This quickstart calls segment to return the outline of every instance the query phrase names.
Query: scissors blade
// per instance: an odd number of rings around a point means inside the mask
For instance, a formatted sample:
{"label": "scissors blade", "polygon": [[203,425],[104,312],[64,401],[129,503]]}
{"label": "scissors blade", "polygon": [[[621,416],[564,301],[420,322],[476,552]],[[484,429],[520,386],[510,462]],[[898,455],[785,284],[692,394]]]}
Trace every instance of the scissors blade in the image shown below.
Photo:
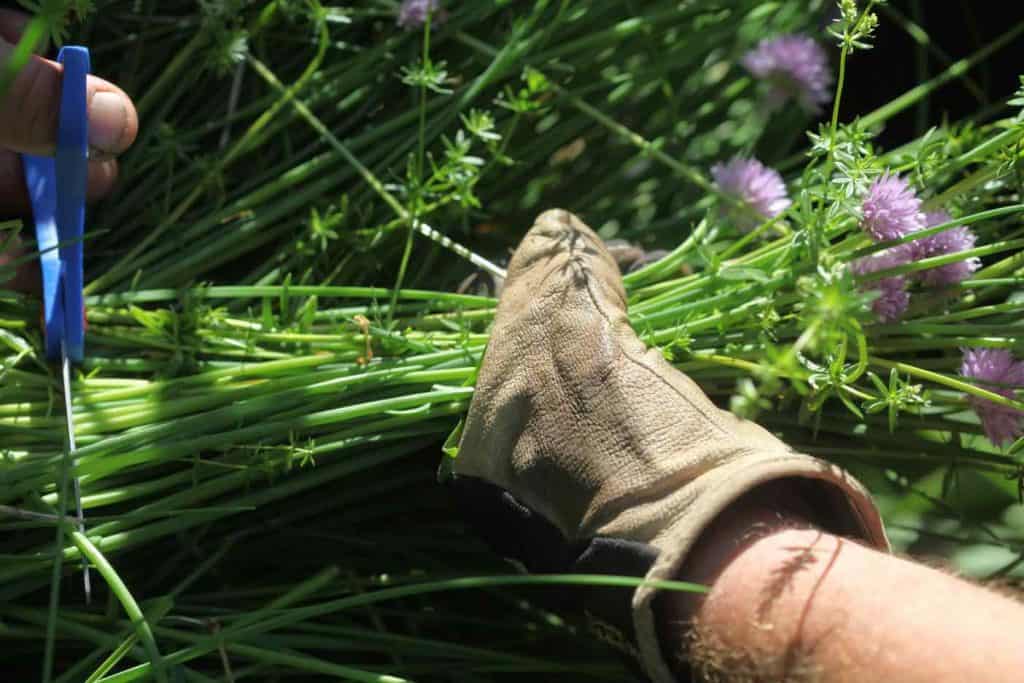
{"label": "scissors blade", "polygon": [[[77,450],[75,435],[74,419],[72,407],[72,395],[70,377],[70,362],[66,346],[62,341],[61,346],[61,361],[62,383],[67,433],[68,459],[72,461]],[[78,531],[83,534],[85,530],[83,509],[79,478],[76,474],[73,478],[73,494],[75,499],[77,527]],[[82,559],[84,590],[87,605],[91,602],[91,588],[90,571],[87,559],[83,557]]]}

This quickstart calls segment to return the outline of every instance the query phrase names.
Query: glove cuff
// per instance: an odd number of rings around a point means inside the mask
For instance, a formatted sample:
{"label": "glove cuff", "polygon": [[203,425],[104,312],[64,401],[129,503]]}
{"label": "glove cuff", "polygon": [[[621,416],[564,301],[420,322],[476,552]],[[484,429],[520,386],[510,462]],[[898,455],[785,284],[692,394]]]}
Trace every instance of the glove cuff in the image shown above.
{"label": "glove cuff", "polygon": [[[868,492],[843,469],[805,455],[790,452],[762,451],[744,453],[710,470],[651,505],[658,507],[638,514],[637,518],[665,520],[652,539],[631,533],[628,521],[619,527],[624,533],[601,533],[585,538],[567,539],[556,526],[501,487],[476,477],[457,475],[447,481],[467,522],[499,555],[516,560],[523,569],[533,573],[579,573],[636,576],[658,581],[686,579],[679,575],[690,549],[709,524],[730,505],[762,485],[782,480],[804,506],[804,514],[815,525],[828,532],[857,539],[883,551],[890,549],[881,520]],[[676,683],[659,641],[653,603],[660,589],[645,585],[635,589],[588,586],[553,594],[550,607],[585,610],[595,634],[637,659],[654,683]],[[781,508],[794,502],[788,497],[778,502]]]}
{"label": "glove cuff", "polygon": [[[744,455],[716,468],[690,483],[689,502],[684,512],[652,542],[660,551],[644,577],[649,580],[686,580],[679,574],[694,543],[713,520],[740,497],[765,484],[784,480],[795,489],[795,494],[811,511],[810,521],[825,531],[858,540],[886,553],[890,548],[879,513],[868,493],[859,482],[841,468],[803,454],[774,452]],[[645,671],[654,683],[676,683],[658,637],[654,601],[659,589],[641,585],[632,596],[633,625],[640,659]]]}

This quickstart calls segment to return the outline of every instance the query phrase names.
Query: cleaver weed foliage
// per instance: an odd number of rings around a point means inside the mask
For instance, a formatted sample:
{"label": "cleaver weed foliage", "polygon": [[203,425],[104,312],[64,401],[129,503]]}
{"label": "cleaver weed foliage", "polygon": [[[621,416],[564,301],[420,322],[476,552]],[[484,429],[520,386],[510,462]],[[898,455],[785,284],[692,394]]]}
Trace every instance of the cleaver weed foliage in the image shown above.
{"label": "cleaver weed foliage", "polygon": [[[631,681],[614,649],[594,638],[584,622],[546,603],[558,585],[630,580],[594,576],[510,577],[463,525],[435,478],[442,445],[467,410],[494,314],[502,264],[538,212],[557,205],[575,211],[605,238],[628,241],[622,262],[634,329],[724,406],[758,421],[799,449],[848,466],[873,489],[899,549],[944,555],[971,576],[1019,576],[1024,548],[1022,481],[1024,208],[1020,193],[1024,132],[1020,92],[961,121],[931,120],[917,137],[883,146],[878,135],[896,115],[920,108],[951,81],[978,85],[970,68],[998,58],[1024,27],[1017,25],[964,61],[940,61],[901,97],[858,119],[843,115],[854,92],[845,79],[881,21],[902,16],[883,2],[763,2],[626,2],[444,3],[420,25],[398,25],[398,2],[329,6],[318,2],[126,3],[97,0],[89,13],[68,2],[39,13],[74,19],[49,29],[91,45],[97,70],[132,93],[143,119],[139,142],[123,157],[119,190],[88,215],[87,356],[72,381],[78,451],[65,459],[59,377],[43,356],[37,298],[17,291],[0,294],[0,580],[1,664],[24,680],[231,680],[326,676],[364,680],[494,680],[525,675]],[[71,472],[80,479],[87,527],[77,532],[63,483]],[[84,605],[78,580],[83,557],[99,569],[94,604]],[[830,101],[816,114],[800,84],[829,88]],[[3,222],[5,245],[18,226]]]}

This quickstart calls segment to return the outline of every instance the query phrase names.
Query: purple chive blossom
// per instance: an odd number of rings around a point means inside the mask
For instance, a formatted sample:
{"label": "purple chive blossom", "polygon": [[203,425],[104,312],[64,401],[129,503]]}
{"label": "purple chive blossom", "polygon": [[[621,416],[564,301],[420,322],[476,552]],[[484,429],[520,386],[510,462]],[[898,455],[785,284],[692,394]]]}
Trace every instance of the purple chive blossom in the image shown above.
{"label": "purple chive blossom", "polygon": [[[719,190],[743,202],[764,219],[775,217],[791,205],[783,179],[777,171],[752,158],[735,157],[726,163],[715,164],[710,171]],[[728,212],[741,230],[748,231],[757,226],[758,220],[749,212],[736,209]]]}
{"label": "purple chive blossom", "polygon": [[[906,290],[907,282],[904,276],[893,276],[865,283],[862,288],[878,292],[878,296],[872,303],[872,309],[882,323],[893,322],[900,319],[908,308],[910,296]],[[851,268],[855,275],[861,276],[895,267],[909,262],[912,258],[912,252],[905,244],[877,254],[859,259],[851,264]]]}
{"label": "purple chive blossom", "polygon": [[884,241],[899,238],[924,228],[925,217],[921,210],[921,202],[907,182],[898,176],[884,174],[872,183],[862,204],[862,217],[861,226],[875,241]]}
{"label": "purple chive blossom", "polygon": [[[921,238],[909,244],[915,249],[915,258],[920,259],[957,253],[974,248],[976,241],[976,235],[966,226],[958,226],[931,236]],[[956,284],[970,277],[981,265],[980,260],[976,257],[970,257],[963,260],[929,269],[920,273],[920,279],[925,285],[938,287]],[[925,226],[930,227],[950,222],[952,217],[945,211],[925,213]]]}
{"label": "purple chive blossom", "polygon": [[763,40],[742,58],[741,63],[752,75],[770,84],[769,103],[775,109],[794,97],[807,112],[817,113],[831,98],[830,88],[832,77],[825,51],[816,41],[805,35],[793,34]]}
{"label": "purple chive blossom", "polygon": [[[979,385],[988,390],[1008,398],[1014,398],[1014,393],[1011,387],[1024,387],[1024,362],[1017,361],[1007,349],[978,348],[974,349],[963,349],[963,360],[960,372],[962,376],[980,380]],[[981,421],[985,434],[993,444],[1000,446],[1013,441],[1024,432],[1024,411],[1000,405],[986,399],[970,396],[968,400]]]}
{"label": "purple chive blossom", "polygon": [[872,303],[872,309],[882,323],[887,323],[895,322],[901,318],[909,306],[910,295],[906,290],[906,281],[904,277],[896,277],[884,278],[877,281],[879,295]]}
{"label": "purple chive blossom", "polygon": [[404,0],[400,6],[397,24],[402,28],[418,28],[426,24],[428,14],[432,19],[432,23],[439,23],[444,21],[446,14],[440,6],[440,0]]}

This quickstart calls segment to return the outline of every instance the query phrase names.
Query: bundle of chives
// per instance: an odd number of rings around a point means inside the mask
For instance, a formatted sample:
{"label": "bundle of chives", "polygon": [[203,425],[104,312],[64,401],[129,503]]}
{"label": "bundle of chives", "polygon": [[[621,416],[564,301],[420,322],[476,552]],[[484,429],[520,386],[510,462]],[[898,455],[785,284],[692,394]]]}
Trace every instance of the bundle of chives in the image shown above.
{"label": "bundle of chives", "polygon": [[[129,552],[235,519],[244,520],[366,473],[371,477],[423,447],[436,447],[466,408],[496,302],[490,298],[437,292],[322,286],[214,286],[189,290],[150,290],[94,296],[89,301],[90,354],[74,387],[78,442],[72,471],[80,478],[89,522],[85,538],[68,533],[60,561],[72,568],[83,554],[92,562],[110,562],[109,576],[137,573]],[[792,236],[809,230],[792,217],[786,236],[733,249],[736,242],[711,214],[669,256],[626,277],[634,327],[717,397],[743,397],[737,386],[750,381],[774,391],[760,418],[809,452],[890,472],[931,463],[1007,475],[1017,466],[987,443],[966,402],[974,398],[1021,410],[1022,402],[957,376],[961,344],[1019,348],[1013,322],[1021,305],[1005,296],[1022,278],[1021,245],[1013,219],[1023,208],[1011,203],[959,219],[991,239],[959,256],[995,255],[998,259],[958,285],[959,303],[938,305],[927,299],[898,323],[878,324],[859,286],[835,274],[866,249],[856,223],[842,220],[822,241],[819,263],[837,263],[835,273],[814,268]],[[1,510],[16,538],[6,550],[0,592],[15,620],[39,620],[17,604],[47,586],[53,564],[52,531],[61,505],[58,482],[64,460],[54,379],[42,361],[32,321],[37,311],[27,300],[7,302],[5,382],[0,419],[5,438]],[[903,388],[919,385],[900,403],[869,377],[892,370]],[[813,438],[787,407],[796,400],[826,438]],[[889,416],[871,414],[870,405],[885,405],[901,423],[898,433],[889,429]],[[809,287],[837,297],[817,309]],[[171,641],[186,634],[161,627],[155,633]],[[260,654],[228,639],[227,651]],[[848,358],[825,350],[825,341],[836,341]],[[216,532],[225,540],[238,533],[229,525]],[[716,263],[709,254],[734,254]]]}
{"label": "bundle of chives", "polygon": [[[808,154],[783,161],[793,203],[782,213],[782,195],[746,196],[744,159],[718,175],[711,166],[755,146],[771,162],[792,151],[805,121],[794,109],[765,117],[743,55],[765,37],[814,28],[805,2],[664,3],[651,1],[637,17],[627,3],[538,3],[514,10],[496,3],[464,3],[428,30],[395,30],[390,8],[341,11],[311,3],[222,4],[163,3],[119,13],[118,2],[98,3],[103,19],[83,31],[96,56],[127,67],[117,80],[135,93],[145,123],[140,140],[122,162],[123,189],[90,218],[89,354],[74,387],[79,450],[70,461],[63,452],[57,382],[40,355],[35,302],[13,293],[0,299],[0,436],[0,568],[5,670],[37,672],[36,653],[65,680],[235,680],[301,673],[389,682],[445,672],[469,681],[494,672],[560,673],[611,681],[628,678],[614,658],[579,636],[578,628],[500,586],[626,580],[609,577],[465,577],[497,566],[461,529],[432,480],[441,442],[467,408],[496,301],[449,292],[469,266],[413,238],[427,221],[486,255],[492,231],[511,243],[541,206],[567,202],[605,235],[680,245],[666,257],[626,277],[636,330],[720,401],[778,431],[795,447],[847,464],[873,486],[903,546],[918,534],[997,549],[1006,574],[1023,551],[1019,521],[1006,516],[1021,471],[1014,452],[992,443],[1024,404],[1013,386],[991,380],[995,361],[1018,362],[1022,232],[1013,174],[1024,132],[1019,116],[940,128],[884,155],[868,146],[866,133],[956,78],[978,90],[966,71],[1020,35],[1020,26],[850,127],[837,126],[839,100]],[[957,215],[877,243],[861,228],[873,181],[885,173],[910,175],[930,212],[954,208]],[[100,570],[109,602],[105,613],[83,608],[73,582],[52,579],[76,571],[83,556]],[[81,478],[88,523],[81,535],[61,517],[68,475]],[[969,484],[985,487],[988,509],[969,515],[946,499]],[[950,252],[937,234],[963,235],[963,225],[977,236]],[[911,257],[883,260],[890,250],[917,243]],[[490,590],[484,603],[448,591]],[[966,277],[933,286],[968,261]]]}
{"label": "bundle of chives", "polygon": [[[444,434],[467,407],[495,301],[484,297],[406,290],[394,295],[386,290],[322,286],[243,286],[101,295],[89,300],[90,352],[74,389],[78,443],[73,472],[81,479],[86,509],[94,516],[109,506],[134,512],[90,527],[108,552],[131,548],[170,533],[242,512],[250,505],[224,504],[257,481],[317,462],[299,485],[287,479],[242,499],[265,503],[301,492],[336,471],[322,466],[384,442]],[[1022,402],[957,376],[961,345],[1019,348],[1011,320],[1020,304],[995,300],[1021,278],[1020,241],[1012,220],[1023,208],[1013,204],[959,219],[999,238],[958,254],[959,259],[993,255],[1002,257],[958,285],[958,290],[992,303],[963,323],[968,298],[945,314],[930,298],[899,323],[873,324],[860,286],[854,285],[845,263],[864,251],[857,224],[840,220],[832,234],[823,235],[818,269],[791,236],[755,243],[717,264],[680,277],[680,267],[732,249],[735,239],[720,235],[710,215],[680,247],[658,262],[628,276],[633,324],[645,340],[661,348],[715,396],[735,394],[738,379],[772,387],[783,405],[796,397],[811,415],[827,407],[848,419],[818,419],[819,430],[845,432],[853,417],[872,431],[862,457],[946,461],[950,447],[934,448],[934,433],[966,435],[955,447],[967,466],[1009,474],[1016,466],[983,444],[982,425],[964,416],[968,397],[1019,411]],[[37,513],[55,510],[62,447],[53,381],[32,342],[32,307],[25,305],[18,326],[26,336],[7,331],[7,341],[18,353],[8,358],[0,420],[5,435],[2,504]],[[0,570],[8,598],[33,589],[48,576],[49,539],[42,535],[19,554],[24,560]],[[890,374],[931,391],[930,402],[898,405],[870,377]],[[921,435],[876,433],[889,418],[863,413],[874,403],[912,414],[899,419]],[[789,229],[798,234],[810,231],[794,218]],[[74,559],[80,552],[69,544],[64,558]],[[902,450],[883,455],[878,450],[898,444]],[[831,260],[840,265],[829,272],[821,264]],[[916,361],[927,350],[927,364]]]}

